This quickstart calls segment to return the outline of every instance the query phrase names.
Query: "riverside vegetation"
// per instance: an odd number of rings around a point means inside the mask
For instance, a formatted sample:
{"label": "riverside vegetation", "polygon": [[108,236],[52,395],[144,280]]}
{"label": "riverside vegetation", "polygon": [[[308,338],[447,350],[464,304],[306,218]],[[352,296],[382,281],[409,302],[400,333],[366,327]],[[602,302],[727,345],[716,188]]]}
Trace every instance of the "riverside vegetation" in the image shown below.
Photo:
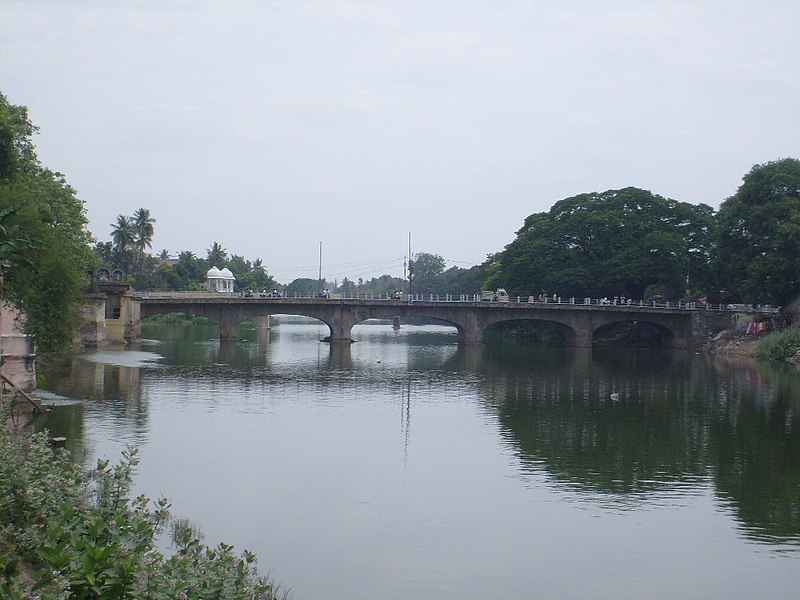
{"label": "riverside vegetation", "polygon": [[789,329],[784,331],[772,333],[759,342],[753,353],[755,357],[772,360],[789,361],[797,363],[797,358],[800,353],[800,329]]}
{"label": "riverside vegetation", "polygon": [[[192,599],[271,600],[285,596],[271,580],[257,575],[255,555],[247,550],[237,556],[232,546],[222,543],[214,547],[206,546],[187,520],[170,518],[168,501],[163,498],[153,502],[144,496],[131,497],[131,487],[138,459],[136,449],[129,448],[116,466],[100,460],[92,471],[76,464],[65,450],[52,448],[47,433],[26,433],[15,426],[9,399],[5,397],[0,403],[0,420],[9,426],[0,427],[0,540],[0,600],[44,599]],[[158,549],[158,539],[166,530],[171,530],[175,552],[169,556]]]}

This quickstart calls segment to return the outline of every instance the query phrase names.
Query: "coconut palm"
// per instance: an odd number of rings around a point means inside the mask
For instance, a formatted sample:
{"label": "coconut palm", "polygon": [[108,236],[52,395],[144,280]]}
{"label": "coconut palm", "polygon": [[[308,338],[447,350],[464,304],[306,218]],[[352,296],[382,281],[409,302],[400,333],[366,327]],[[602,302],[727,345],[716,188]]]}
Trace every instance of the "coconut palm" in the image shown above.
{"label": "coconut palm", "polygon": [[131,248],[134,243],[134,234],[133,225],[129,217],[122,215],[118,215],[116,223],[111,225],[112,229],[111,236],[114,248],[122,252]]}
{"label": "coconut palm", "polygon": [[152,241],[156,219],[151,216],[149,209],[141,208],[134,212],[132,223],[134,236],[134,244],[137,250],[138,257],[137,264],[137,273],[140,274],[143,266],[145,248],[152,248]]}
{"label": "coconut palm", "polygon": [[225,262],[227,259],[227,251],[222,245],[215,241],[207,251],[207,259],[210,266],[217,266],[221,268],[225,266]]}
{"label": "coconut palm", "polygon": [[133,224],[130,218],[124,215],[118,215],[116,223],[111,225],[112,231],[111,236],[113,245],[117,258],[117,265],[125,269],[128,264],[128,253],[133,248],[135,237]]}

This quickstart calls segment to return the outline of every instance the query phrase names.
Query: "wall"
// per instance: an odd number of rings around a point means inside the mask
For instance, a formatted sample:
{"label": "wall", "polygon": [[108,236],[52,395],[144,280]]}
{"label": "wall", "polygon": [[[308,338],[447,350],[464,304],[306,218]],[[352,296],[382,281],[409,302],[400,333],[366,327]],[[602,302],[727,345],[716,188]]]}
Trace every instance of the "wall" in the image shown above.
{"label": "wall", "polygon": [[0,306],[0,368],[5,376],[26,393],[32,391],[36,388],[35,365],[35,354],[32,342],[21,330],[19,323],[20,313],[12,306],[4,302]]}

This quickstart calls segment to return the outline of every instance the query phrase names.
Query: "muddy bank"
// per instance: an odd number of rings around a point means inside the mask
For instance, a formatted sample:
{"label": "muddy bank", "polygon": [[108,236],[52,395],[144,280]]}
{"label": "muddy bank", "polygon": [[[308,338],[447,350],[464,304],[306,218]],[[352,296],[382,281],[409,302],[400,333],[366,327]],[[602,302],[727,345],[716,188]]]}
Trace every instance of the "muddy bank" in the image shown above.
{"label": "muddy bank", "polygon": [[716,335],[707,345],[707,350],[714,354],[737,356],[745,356],[752,357],[753,353],[761,338],[755,336],[727,330]]}
{"label": "muddy bank", "polygon": [[[723,331],[716,336],[706,345],[706,349],[712,353],[727,356],[741,356],[754,357],[754,351],[763,337],[731,331]],[[785,360],[799,367],[800,367],[800,350],[792,357]]]}

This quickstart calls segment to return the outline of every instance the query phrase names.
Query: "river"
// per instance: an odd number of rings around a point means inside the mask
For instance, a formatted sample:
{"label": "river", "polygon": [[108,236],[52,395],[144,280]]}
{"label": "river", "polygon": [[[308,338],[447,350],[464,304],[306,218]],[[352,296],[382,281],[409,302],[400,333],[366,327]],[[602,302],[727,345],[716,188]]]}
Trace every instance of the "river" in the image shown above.
{"label": "river", "polygon": [[269,573],[298,600],[503,599],[551,598],[555,599],[796,598],[800,587],[800,371],[790,365],[732,361],[684,351],[502,347],[459,348],[455,330],[446,326],[367,323],[354,327],[352,347],[333,347],[318,341],[329,332],[319,321],[284,317],[268,331],[244,325],[238,342],[219,344],[215,327],[145,325],[141,345],[85,352],[46,375],[43,395],[57,406],[41,425],[67,440],[68,448],[89,465],[101,456],[117,460],[127,443],[141,448],[135,491],[171,499],[173,514],[191,519],[212,546],[220,540],[257,553],[262,573]]}

